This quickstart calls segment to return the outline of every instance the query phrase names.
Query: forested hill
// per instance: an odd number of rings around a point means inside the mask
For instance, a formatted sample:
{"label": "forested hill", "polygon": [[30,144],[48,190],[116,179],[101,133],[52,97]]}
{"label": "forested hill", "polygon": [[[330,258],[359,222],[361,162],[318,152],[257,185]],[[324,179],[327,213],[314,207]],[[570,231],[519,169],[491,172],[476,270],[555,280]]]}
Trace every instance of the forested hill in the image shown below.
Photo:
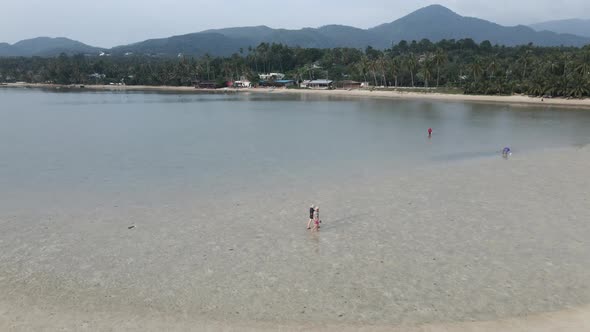
{"label": "forested hill", "polygon": [[[152,39],[128,45],[119,46],[105,51],[115,56],[128,54],[171,57],[179,54],[197,56],[208,54],[214,56],[227,56],[234,53],[245,52],[261,43],[280,43],[284,45],[306,48],[364,48],[368,46],[379,49],[384,49],[403,40],[409,41],[426,39],[435,42],[445,39],[472,39],[478,43],[487,40],[494,44],[510,46],[533,44],[539,46],[574,46],[578,47],[590,44],[590,38],[567,34],[560,34],[548,31],[536,31],[529,27],[522,26],[508,27],[476,18],[462,16],[440,5],[433,5],[418,10],[393,22],[379,25],[370,29],[362,29],[340,25],[328,25],[318,28],[306,28],[297,30],[275,29],[264,26],[231,28],[212,30],[158,39]],[[0,44],[0,56],[55,56],[63,52],[67,54],[81,53],[95,55],[105,50],[63,38],[39,38],[18,43],[14,45]]]}
{"label": "forested hill", "polygon": [[510,46],[523,45],[530,43],[540,46],[583,46],[590,43],[590,39],[569,34],[559,34],[547,31],[538,32],[529,27],[523,26],[507,27],[477,18],[464,17],[440,5],[432,5],[419,10],[391,23],[381,25],[369,30],[382,38],[388,38],[395,42],[402,40],[420,40],[425,38],[435,42],[444,39],[459,39],[470,38],[477,42],[487,40],[494,44]]}
{"label": "forested hill", "polygon": [[96,47],[91,46],[66,38],[59,38],[39,37],[37,38],[23,40],[12,45],[5,43],[0,43],[0,56],[24,56],[28,57],[33,56],[49,57],[58,55],[62,53],[73,55],[74,54],[94,54],[98,55],[101,49]]}
{"label": "forested hill", "polygon": [[532,28],[538,31],[551,31],[559,33],[564,33],[573,34],[581,36],[590,38],[590,19],[568,19],[566,20],[559,20],[539,23],[531,25]]}
{"label": "forested hill", "polygon": [[[306,28],[298,30],[274,29],[264,26],[221,29],[151,41],[114,48],[115,53],[132,52],[175,55],[179,53],[197,55],[208,53],[214,55],[229,55],[249,46],[265,43],[278,43],[306,48],[334,48],[339,47],[362,48],[369,46],[380,49],[384,49],[403,40],[409,41],[426,39],[435,42],[445,39],[460,39],[471,38],[478,43],[487,40],[494,44],[510,46],[533,44],[540,46],[574,46],[578,47],[590,44],[590,38],[544,31],[538,32],[529,27],[523,26],[507,27],[476,18],[464,17],[440,5],[432,5],[416,11],[391,23],[383,24],[370,29],[362,29],[339,25],[329,25],[319,28]],[[219,43],[214,40],[206,41],[206,36],[214,33],[219,36]],[[202,41],[196,45],[195,40]]]}

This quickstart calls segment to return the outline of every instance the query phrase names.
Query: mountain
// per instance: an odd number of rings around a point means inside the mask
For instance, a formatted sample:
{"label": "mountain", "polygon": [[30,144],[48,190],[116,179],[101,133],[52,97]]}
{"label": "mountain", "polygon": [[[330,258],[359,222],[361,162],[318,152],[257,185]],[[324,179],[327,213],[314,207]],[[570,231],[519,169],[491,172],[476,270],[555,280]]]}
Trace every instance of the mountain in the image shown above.
{"label": "mountain", "polygon": [[445,7],[438,5],[432,5],[414,12],[391,23],[381,25],[369,30],[384,38],[389,38],[389,44],[403,40],[418,40],[426,38],[432,41],[438,41],[444,39],[457,39],[470,38],[478,42],[488,40],[493,44],[499,44],[508,46],[523,45],[530,43],[540,46],[558,46],[562,45],[575,46],[582,46],[590,43],[590,38],[585,38],[569,34],[559,34],[547,31],[539,32],[521,25],[512,27],[508,27],[480,19],[461,16]]}
{"label": "mountain", "polygon": [[274,29],[264,26],[236,28],[231,28],[205,31],[210,32],[218,33],[228,37],[247,40],[251,42],[250,45],[255,46],[262,42],[273,43],[280,43],[308,48],[324,48],[345,47],[364,48],[368,45],[376,44],[379,39],[367,30],[341,25],[327,25],[319,28],[305,28],[297,30],[278,29]]}
{"label": "mountain", "polygon": [[[179,54],[202,56],[206,54],[227,56],[249,47],[255,47],[262,42],[277,43],[308,48],[328,48],[341,47],[364,48],[368,46],[383,49],[402,40],[408,41],[426,39],[435,42],[444,39],[459,39],[470,38],[477,42],[488,40],[493,44],[512,46],[531,43],[541,46],[582,46],[590,44],[590,36],[583,37],[572,34],[538,31],[523,25],[508,27],[476,18],[462,16],[440,5],[432,5],[416,11],[393,22],[380,25],[370,29],[362,29],[340,25],[328,25],[318,28],[305,28],[296,30],[280,29],[273,29],[266,26],[242,27],[209,30],[166,38],[152,39],[132,44],[115,47],[107,51],[115,55],[123,55],[127,53],[156,55],[161,56],[175,56]],[[79,53],[98,54],[102,49],[65,38],[51,38],[43,37],[23,41],[12,45],[0,44],[0,56],[30,56],[34,55],[47,56],[55,56],[62,52],[70,54]],[[590,29],[586,28],[585,33],[590,35]]]}
{"label": "mountain", "polygon": [[566,33],[573,34],[590,38],[590,19],[569,19],[565,20],[558,20],[539,23],[530,25],[530,27],[538,31],[550,31],[558,33]]}
{"label": "mountain", "polygon": [[362,29],[340,25],[329,25],[318,28],[306,28],[295,30],[273,29],[266,26],[242,27],[210,30],[186,35],[147,41],[136,44],[118,47],[113,50],[125,50],[126,52],[143,53],[149,52],[164,55],[175,55],[179,53],[201,55],[208,53],[212,55],[229,55],[249,46],[256,46],[262,42],[284,44],[309,48],[324,48],[343,47],[364,48],[370,45],[376,48],[385,48],[402,40],[412,41],[426,38],[434,42],[444,39],[457,39],[470,38],[478,42],[488,40],[493,44],[512,46],[532,43],[541,46],[582,46],[590,44],[590,39],[570,34],[560,34],[548,31],[539,32],[523,25],[508,27],[480,19],[462,16],[440,5],[431,5],[414,12],[393,22],[380,25],[370,29]]}
{"label": "mountain", "polygon": [[180,53],[200,56],[208,53],[212,55],[228,55],[236,52],[242,47],[247,47],[252,44],[248,40],[237,38],[233,38],[217,33],[204,32],[200,33],[196,33],[157,39],[152,39],[137,43],[123,46],[115,47],[108,51],[114,55],[122,55],[128,52],[136,54],[175,56]]}
{"label": "mountain", "polygon": [[0,56],[11,56],[13,51],[12,47],[13,46],[7,43],[0,43]]}
{"label": "mountain", "polygon": [[98,54],[101,49],[99,48],[87,45],[80,42],[65,38],[38,37],[36,38],[20,41],[12,45],[5,43],[0,43],[0,56],[23,56],[27,57],[34,56],[56,56],[62,53],[73,54],[77,54],[81,53],[86,54]]}

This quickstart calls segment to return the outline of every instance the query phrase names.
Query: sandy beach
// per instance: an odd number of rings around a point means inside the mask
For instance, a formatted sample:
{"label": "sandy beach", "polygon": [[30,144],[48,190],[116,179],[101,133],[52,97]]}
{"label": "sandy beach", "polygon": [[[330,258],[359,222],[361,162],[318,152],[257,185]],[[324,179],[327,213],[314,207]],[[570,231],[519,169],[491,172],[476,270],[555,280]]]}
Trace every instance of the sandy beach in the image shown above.
{"label": "sandy beach", "polygon": [[[325,222],[319,235],[305,232],[301,209],[309,204],[308,194],[302,185],[206,199],[182,196],[160,198],[157,205],[147,203],[114,207],[107,197],[92,197],[93,193],[58,194],[51,210],[38,210],[25,206],[3,207],[0,217],[0,294],[0,330],[15,331],[41,330],[146,331],[220,330],[235,331],[252,330],[387,331],[587,331],[590,327],[590,262],[589,177],[590,150],[586,147],[543,151],[527,155],[460,162],[434,168],[425,167],[408,172],[353,179],[347,183],[326,183],[317,194]],[[260,215],[257,211],[271,205],[274,212]],[[93,209],[83,206],[86,201],[100,202]],[[127,226],[132,223],[138,226],[130,231]],[[214,218],[214,223],[202,222]]]}
{"label": "sandy beach", "polygon": [[[378,90],[372,91],[363,89],[353,90],[317,90],[295,89],[271,89],[259,88],[233,89],[229,88],[212,90],[210,89],[196,89],[192,87],[154,86],[133,86],[129,85],[125,86],[115,85],[86,85],[83,89],[106,91],[148,91],[177,92],[188,93],[192,92],[221,93],[251,93],[294,94],[313,95],[362,98],[370,97],[375,98],[405,99],[420,100],[447,101],[461,101],[485,103],[497,103],[519,105],[539,105],[581,108],[585,109],[590,107],[590,99],[571,99],[555,98],[547,99],[530,97],[521,95],[507,96],[494,96],[474,95],[452,94],[430,93],[395,91],[388,91]],[[75,89],[83,90],[78,87],[53,85],[54,84],[42,84],[12,83],[0,87],[11,88],[9,87],[32,88],[59,89]]]}

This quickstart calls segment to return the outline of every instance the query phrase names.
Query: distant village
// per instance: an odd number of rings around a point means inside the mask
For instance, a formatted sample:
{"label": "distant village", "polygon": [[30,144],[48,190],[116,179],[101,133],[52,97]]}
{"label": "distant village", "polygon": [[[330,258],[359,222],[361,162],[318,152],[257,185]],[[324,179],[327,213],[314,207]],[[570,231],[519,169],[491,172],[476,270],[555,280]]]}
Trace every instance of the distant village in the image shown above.
{"label": "distant village", "polygon": [[[282,73],[266,73],[264,74],[258,74],[259,80],[258,82],[252,82],[245,77],[240,78],[239,80],[225,82],[225,87],[237,89],[246,88],[296,88],[309,89],[326,90],[338,88],[345,89],[352,89],[366,87],[369,84],[350,80],[337,82],[327,79],[301,80],[286,79],[286,75]],[[194,84],[196,88],[203,89],[214,89],[219,87],[217,81],[195,81]]]}

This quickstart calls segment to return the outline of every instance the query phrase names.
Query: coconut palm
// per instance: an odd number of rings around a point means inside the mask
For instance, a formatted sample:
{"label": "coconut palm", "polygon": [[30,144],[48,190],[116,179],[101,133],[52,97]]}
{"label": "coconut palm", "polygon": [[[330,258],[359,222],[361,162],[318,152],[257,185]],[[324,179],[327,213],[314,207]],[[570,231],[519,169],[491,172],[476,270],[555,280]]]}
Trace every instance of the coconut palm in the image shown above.
{"label": "coconut palm", "polygon": [[397,87],[398,87],[398,77],[400,69],[400,63],[399,58],[395,57],[389,60],[389,70],[391,73],[394,79],[394,86]]}
{"label": "coconut palm", "polygon": [[424,85],[427,89],[429,86],[429,81],[432,77],[433,68],[433,64],[432,60],[428,59],[426,59],[423,63],[421,67],[420,72],[424,80]]}
{"label": "coconut palm", "polygon": [[499,72],[498,71],[499,66],[497,58],[497,56],[493,55],[495,56],[490,57],[488,66],[487,68],[490,78],[495,78],[495,73]]}
{"label": "coconut palm", "polygon": [[356,68],[359,73],[363,78],[365,84],[367,81],[367,74],[369,63],[369,62],[366,56],[363,56],[360,60],[360,61],[356,63]]}
{"label": "coconut palm", "polygon": [[475,82],[477,82],[480,77],[482,76],[484,72],[484,68],[483,68],[481,59],[479,57],[475,57],[473,61],[469,67],[470,71],[473,76]]}
{"label": "coconut palm", "polygon": [[590,89],[584,84],[576,84],[570,88],[566,94],[570,97],[578,98],[582,98],[590,93]]}
{"label": "coconut palm", "polygon": [[448,60],[448,57],[444,50],[440,48],[438,48],[435,53],[433,59],[434,62],[436,66],[437,74],[437,81],[436,86],[439,87],[440,75],[440,70],[441,66],[445,64]]}
{"label": "coconut palm", "polygon": [[526,79],[527,69],[528,64],[529,64],[532,51],[530,50],[526,50],[521,56],[519,60],[519,61],[523,66],[523,70],[522,79],[524,80]]}
{"label": "coconut palm", "polygon": [[584,78],[590,76],[590,52],[585,52],[582,57],[581,56],[580,62],[575,69],[576,72]]}
{"label": "coconut palm", "polygon": [[373,75],[375,86],[378,86],[377,78],[376,74],[378,66],[378,60],[374,60],[369,62],[369,67]]}
{"label": "coconut palm", "polygon": [[387,86],[389,85],[387,82],[385,71],[386,71],[386,61],[384,56],[382,55],[378,60],[379,63],[379,67],[381,75],[382,84],[383,86]]}
{"label": "coconut palm", "polygon": [[415,87],[414,74],[416,72],[417,66],[417,60],[413,53],[409,53],[406,57],[405,60],[405,66],[410,73],[411,77],[411,81],[412,87]]}

